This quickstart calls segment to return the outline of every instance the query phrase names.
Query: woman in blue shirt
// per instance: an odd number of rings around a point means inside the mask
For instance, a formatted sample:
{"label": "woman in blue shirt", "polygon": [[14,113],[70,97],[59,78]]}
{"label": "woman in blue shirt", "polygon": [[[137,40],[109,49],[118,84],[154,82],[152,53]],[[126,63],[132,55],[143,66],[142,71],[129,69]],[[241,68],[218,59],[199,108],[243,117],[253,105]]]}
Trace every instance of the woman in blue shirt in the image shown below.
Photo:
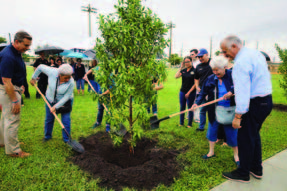
{"label": "woman in blue shirt", "polygon": [[[228,107],[235,106],[235,102],[232,96],[234,93],[234,89],[232,77],[232,72],[226,69],[228,64],[228,60],[223,56],[218,56],[211,60],[210,65],[212,69],[214,74],[213,74],[207,78],[203,85],[202,90],[199,95],[193,107],[200,105],[205,97],[208,96],[208,101],[215,99],[215,94],[217,98],[225,97],[225,100],[221,101],[216,104],[219,106]],[[215,145],[217,138],[218,128],[220,124],[216,121],[215,112],[215,106],[213,105],[209,107],[208,113],[209,123],[207,134],[207,138],[209,141],[209,151],[206,155],[202,156],[203,159],[207,159],[215,157],[214,150]],[[237,129],[233,129],[232,124],[228,125],[223,125],[228,145],[233,148],[234,154],[234,160],[238,166],[239,164],[238,150],[237,143]]]}
{"label": "woman in blue shirt", "polygon": [[[58,68],[56,68],[43,65],[38,66],[32,77],[30,84],[35,85],[37,78],[41,72],[46,74],[48,77],[48,88],[46,92],[46,97],[48,101],[52,107],[51,111],[47,105],[45,106],[46,110],[45,127],[45,135],[43,141],[46,142],[52,138],[52,132],[55,118],[53,114],[58,109],[63,106],[66,102],[70,101],[72,106],[74,83],[72,76],[73,72],[73,68],[68,64],[63,64]],[[66,130],[70,135],[70,126],[71,122],[70,115],[71,111],[66,113],[61,113],[62,122]],[[70,139],[62,129],[63,141],[66,143]]]}

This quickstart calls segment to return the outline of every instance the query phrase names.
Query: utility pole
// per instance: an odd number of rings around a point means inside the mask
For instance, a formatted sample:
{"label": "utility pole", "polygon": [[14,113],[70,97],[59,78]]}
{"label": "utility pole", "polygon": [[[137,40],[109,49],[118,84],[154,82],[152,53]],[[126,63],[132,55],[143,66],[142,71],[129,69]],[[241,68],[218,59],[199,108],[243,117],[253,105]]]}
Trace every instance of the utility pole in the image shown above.
{"label": "utility pole", "polygon": [[90,6],[90,4],[86,7],[82,6],[82,11],[84,12],[88,12],[88,17],[89,15],[88,19],[89,17],[89,37],[91,37],[91,13],[98,13],[96,12],[97,10],[97,9]]}
{"label": "utility pole", "polygon": [[212,36],[210,39],[210,58],[212,58]]}
{"label": "utility pole", "polygon": [[175,28],[175,24],[174,24],[171,22],[167,24],[167,25],[170,30],[170,40],[169,55],[169,59],[171,57],[172,51],[172,29]]}
{"label": "utility pole", "polygon": [[258,50],[259,42],[257,41],[256,49]]}
{"label": "utility pole", "polygon": [[11,38],[11,34],[9,32],[9,37],[10,45],[12,43]]}

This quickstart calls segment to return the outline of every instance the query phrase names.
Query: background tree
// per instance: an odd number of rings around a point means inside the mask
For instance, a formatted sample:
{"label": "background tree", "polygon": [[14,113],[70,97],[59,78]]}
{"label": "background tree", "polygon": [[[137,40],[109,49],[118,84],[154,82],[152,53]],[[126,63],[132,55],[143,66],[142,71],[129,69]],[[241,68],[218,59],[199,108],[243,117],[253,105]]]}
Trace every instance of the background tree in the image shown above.
{"label": "background tree", "polygon": [[182,62],[182,58],[177,54],[171,54],[170,59],[169,57],[168,62],[172,65],[177,65],[181,63]]}
{"label": "background tree", "polygon": [[3,43],[7,43],[7,42],[6,38],[0,36],[0,44]]}
{"label": "background tree", "polygon": [[275,44],[275,46],[278,52],[280,58],[283,63],[281,64],[280,65],[278,70],[279,72],[282,76],[282,80],[278,81],[280,82],[280,86],[284,91],[285,96],[287,97],[287,49],[282,49],[277,45],[279,44]]}
{"label": "background tree", "polygon": [[[149,120],[146,108],[157,97],[152,87],[152,80],[155,78],[163,81],[166,77],[166,70],[164,62],[160,60],[156,62],[156,53],[163,54],[163,49],[167,46],[167,42],[164,37],[168,31],[165,24],[149,9],[143,6],[140,0],[119,0],[117,5],[115,5],[116,13],[105,16],[100,14],[99,19],[99,28],[102,33],[103,40],[97,38],[96,49],[97,57],[100,62],[100,70],[96,71],[97,80],[103,89],[112,88],[108,98],[99,98],[107,104],[112,115],[108,115],[108,119],[111,123],[111,127],[114,128],[116,124],[128,122],[127,130],[129,131],[131,148],[135,146],[137,139],[141,137],[143,130],[142,128],[143,124],[147,124]],[[114,143],[120,143],[121,139],[111,133]]]}

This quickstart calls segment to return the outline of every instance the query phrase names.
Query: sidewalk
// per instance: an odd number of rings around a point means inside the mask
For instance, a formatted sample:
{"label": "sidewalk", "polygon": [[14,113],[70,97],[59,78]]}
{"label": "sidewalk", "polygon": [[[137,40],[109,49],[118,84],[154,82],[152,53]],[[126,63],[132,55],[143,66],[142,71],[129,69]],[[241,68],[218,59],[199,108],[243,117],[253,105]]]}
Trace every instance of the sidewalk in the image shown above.
{"label": "sidewalk", "polygon": [[287,191],[287,150],[285,150],[268,159],[263,162],[263,177],[260,181],[254,178],[250,174],[250,183],[242,183],[234,181],[229,180],[212,189],[211,191],[243,191],[241,190],[248,191]]}

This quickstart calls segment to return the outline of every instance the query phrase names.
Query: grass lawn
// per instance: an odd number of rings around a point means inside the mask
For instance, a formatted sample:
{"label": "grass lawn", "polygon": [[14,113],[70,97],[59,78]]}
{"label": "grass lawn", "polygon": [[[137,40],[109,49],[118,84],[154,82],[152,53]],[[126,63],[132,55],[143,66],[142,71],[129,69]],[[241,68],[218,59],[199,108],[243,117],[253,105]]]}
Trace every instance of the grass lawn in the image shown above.
{"label": "grass lawn", "polygon": [[[24,159],[12,158],[6,156],[3,148],[0,149],[0,191],[13,190],[27,190],[25,191],[40,190],[105,190],[97,186],[98,180],[91,179],[90,175],[83,172],[76,166],[66,161],[66,158],[72,154],[70,150],[63,142],[60,127],[57,123],[55,123],[52,141],[42,144],[44,119],[45,119],[44,100],[35,100],[35,89],[30,86],[31,99],[25,99],[25,105],[22,110],[21,126],[19,130],[19,140],[24,143],[21,146],[23,150],[33,154],[32,156]],[[221,175],[222,171],[227,171],[232,170],[236,167],[233,161],[233,154],[231,149],[227,147],[222,147],[218,143],[215,149],[217,157],[207,161],[202,160],[200,157],[208,152],[208,140],[205,138],[206,132],[195,132],[198,125],[195,122],[190,130],[185,127],[178,127],[179,117],[175,117],[171,119],[161,122],[160,129],[148,132],[147,135],[153,137],[159,141],[159,145],[175,148],[180,148],[188,146],[189,149],[184,153],[178,156],[179,161],[184,161],[184,168],[181,173],[179,178],[168,188],[163,185],[159,185],[155,190],[208,190],[223,182],[225,180]],[[287,130],[286,126],[287,122],[286,113],[273,110],[271,114],[265,122],[261,131],[263,152],[263,158],[265,159],[272,156],[287,147],[286,136],[287,138]],[[83,96],[75,95],[72,116],[72,135],[74,139],[92,134],[99,130],[93,130],[89,127],[95,122],[97,110],[97,102],[92,101],[92,96],[87,93]],[[178,95],[181,83],[181,79],[174,79],[175,70],[170,70],[168,78],[164,85],[164,89],[159,92],[158,108],[159,110],[159,118],[179,111],[179,97]],[[273,89],[273,97],[274,103],[279,103],[287,105],[287,101],[278,83],[279,75],[272,75]],[[32,68],[28,67],[28,80],[32,73]],[[99,129],[104,131],[104,125]]]}

